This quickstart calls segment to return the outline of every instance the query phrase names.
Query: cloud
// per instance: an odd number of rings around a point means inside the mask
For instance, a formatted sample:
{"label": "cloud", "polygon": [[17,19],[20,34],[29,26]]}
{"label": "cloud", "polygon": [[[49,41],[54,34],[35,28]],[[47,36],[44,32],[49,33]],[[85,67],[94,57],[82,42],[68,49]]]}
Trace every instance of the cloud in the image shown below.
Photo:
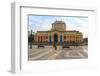
{"label": "cloud", "polygon": [[55,16],[38,16],[33,15],[29,16],[29,26],[28,24],[29,28],[28,30],[32,30],[31,29],[35,32],[38,30],[39,31],[45,31],[50,30],[52,25],[51,25],[54,21],[58,20],[61,20],[65,22],[66,24],[66,30],[74,30],[81,31],[82,32],[84,37],[87,37],[88,35],[88,17],[71,17],[67,16],[69,17]]}
{"label": "cloud", "polygon": [[83,37],[88,37],[88,18],[71,18],[69,21],[67,20],[68,29],[73,30],[77,30],[83,33]]}

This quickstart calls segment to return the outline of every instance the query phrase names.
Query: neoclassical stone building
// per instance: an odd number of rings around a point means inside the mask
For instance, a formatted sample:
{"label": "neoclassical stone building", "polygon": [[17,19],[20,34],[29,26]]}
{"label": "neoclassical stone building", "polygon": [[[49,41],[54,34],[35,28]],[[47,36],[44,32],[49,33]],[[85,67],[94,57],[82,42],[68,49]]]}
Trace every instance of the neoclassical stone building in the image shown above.
{"label": "neoclassical stone building", "polygon": [[65,22],[61,21],[56,21],[52,24],[52,28],[50,30],[46,31],[37,31],[37,32],[34,37],[35,42],[38,43],[44,43],[49,44],[49,45],[54,43],[59,44],[61,44],[65,42],[68,43],[82,43],[83,39],[83,35],[82,32],[81,32],[74,30],[68,30],[67,31]]}

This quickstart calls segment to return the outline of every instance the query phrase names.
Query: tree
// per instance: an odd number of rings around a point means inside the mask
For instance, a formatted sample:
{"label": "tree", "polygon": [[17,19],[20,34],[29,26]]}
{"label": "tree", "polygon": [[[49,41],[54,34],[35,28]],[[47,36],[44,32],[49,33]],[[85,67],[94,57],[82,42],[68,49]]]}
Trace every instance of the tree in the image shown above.
{"label": "tree", "polygon": [[30,49],[32,49],[32,44],[33,40],[32,31],[31,29],[31,33],[28,37],[28,41],[30,46]]}

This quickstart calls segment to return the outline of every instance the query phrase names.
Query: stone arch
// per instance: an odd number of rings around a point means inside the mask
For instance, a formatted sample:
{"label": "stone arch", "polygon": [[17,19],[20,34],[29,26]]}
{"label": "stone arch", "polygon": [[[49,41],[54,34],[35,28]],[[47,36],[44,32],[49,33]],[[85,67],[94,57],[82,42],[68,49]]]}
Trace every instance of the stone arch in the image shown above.
{"label": "stone arch", "polygon": [[54,43],[58,43],[58,34],[54,34]]}

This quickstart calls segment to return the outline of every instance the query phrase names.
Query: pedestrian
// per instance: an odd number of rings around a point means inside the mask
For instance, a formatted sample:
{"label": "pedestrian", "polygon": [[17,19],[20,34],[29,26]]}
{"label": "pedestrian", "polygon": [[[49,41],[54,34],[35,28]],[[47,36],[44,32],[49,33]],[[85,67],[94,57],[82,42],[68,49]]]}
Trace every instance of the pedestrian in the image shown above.
{"label": "pedestrian", "polygon": [[55,42],[54,42],[53,46],[55,50],[57,50],[57,46]]}

